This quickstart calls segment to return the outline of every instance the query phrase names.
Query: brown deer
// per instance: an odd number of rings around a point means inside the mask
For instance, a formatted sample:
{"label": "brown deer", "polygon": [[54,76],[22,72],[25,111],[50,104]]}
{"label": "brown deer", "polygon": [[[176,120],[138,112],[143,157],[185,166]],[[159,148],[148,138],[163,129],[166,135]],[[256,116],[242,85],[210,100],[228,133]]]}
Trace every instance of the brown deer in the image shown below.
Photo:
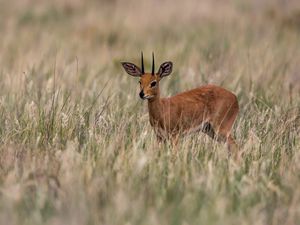
{"label": "brown deer", "polygon": [[172,141],[177,142],[179,136],[186,133],[201,131],[207,134],[212,138],[220,142],[226,142],[230,153],[237,150],[237,146],[231,134],[231,130],[238,113],[239,109],[237,98],[233,93],[221,87],[210,84],[203,86],[166,98],[161,98],[160,93],[159,84],[162,78],[171,74],[173,65],[170,61],[162,63],[157,73],[155,73],[154,54],[152,53],[152,73],[145,73],[144,69],[143,52],[141,58],[141,69],[133,63],[125,62],[121,63],[127,73],[132,76],[140,77],[140,98],[148,100],[148,106],[150,123],[154,130],[159,140],[171,139]]}

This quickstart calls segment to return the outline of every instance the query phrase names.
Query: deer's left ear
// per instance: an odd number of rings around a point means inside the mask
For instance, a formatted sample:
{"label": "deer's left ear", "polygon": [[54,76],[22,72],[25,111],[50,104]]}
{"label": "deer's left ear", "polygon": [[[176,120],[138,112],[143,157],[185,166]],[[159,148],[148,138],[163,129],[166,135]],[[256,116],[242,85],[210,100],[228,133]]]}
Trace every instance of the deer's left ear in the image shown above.
{"label": "deer's left ear", "polygon": [[172,71],[173,63],[169,61],[170,62],[165,62],[162,64],[161,65],[159,69],[157,74],[162,78],[163,77],[170,75]]}

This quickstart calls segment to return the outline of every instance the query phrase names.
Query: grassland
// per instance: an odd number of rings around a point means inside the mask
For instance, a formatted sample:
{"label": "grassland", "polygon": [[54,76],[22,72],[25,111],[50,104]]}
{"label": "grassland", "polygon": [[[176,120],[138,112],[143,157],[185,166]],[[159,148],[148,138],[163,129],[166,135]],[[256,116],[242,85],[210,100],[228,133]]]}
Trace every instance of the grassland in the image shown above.
{"label": "grassland", "polygon": [[[0,1],[0,224],[108,224],[158,224],[283,225],[297,225],[300,219],[300,4],[295,1],[169,1],[54,1]],[[150,69],[151,51],[155,52],[157,63],[169,60],[174,61],[174,73],[162,81],[161,91],[163,96],[169,96],[178,92],[208,83],[215,83],[233,91],[239,97],[240,113],[234,128],[234,134],[244,155],[239,164],[227,157],[226,147],[213,141],[199,133],[182,138],[176,152],[169,144],[158,146],[148,120],[146,104],[138,98],[138,81],[124,73],[119,62],[125,60],[138,63],[141,49],[145,53],[146,67]]]}

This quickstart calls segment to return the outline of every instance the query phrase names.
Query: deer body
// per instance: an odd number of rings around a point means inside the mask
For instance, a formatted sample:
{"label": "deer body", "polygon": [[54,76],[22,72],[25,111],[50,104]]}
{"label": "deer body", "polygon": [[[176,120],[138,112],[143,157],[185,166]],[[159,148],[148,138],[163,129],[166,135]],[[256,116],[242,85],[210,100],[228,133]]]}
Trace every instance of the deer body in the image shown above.
{"label": "deer body", "polygon": [[223,88],[210,84],[184,92],[168,98],[160,98],[159,81],[165,76],[169,75],[172,70],[172,62],[166,62],[161,65],[159,70],[155,75],[154,70],[154,56],[153,61],[152,73],[144,73],[143,58],[142,59],[142,70],[133,64],[129,63],[122,63],[127,73],[133,76],[140,76],[140,84],[141,88],[140,97],[148,100],[149,120],[159,140],[164,140],[168,139],[175,140],[180,136],[192,132],[201,131],[220,142],[227,142],[230,152],[237,149],[235,142],[231,134],[231,130],[239,110],[237,98],[233,93]]}

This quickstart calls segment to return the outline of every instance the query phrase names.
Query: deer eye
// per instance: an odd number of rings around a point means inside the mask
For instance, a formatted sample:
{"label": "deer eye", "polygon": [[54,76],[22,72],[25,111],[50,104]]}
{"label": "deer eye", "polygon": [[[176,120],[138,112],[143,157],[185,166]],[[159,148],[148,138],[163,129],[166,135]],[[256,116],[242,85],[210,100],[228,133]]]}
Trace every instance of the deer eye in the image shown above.
{"label": "deer eye", "polygon": [[141,81],[139,81],[140,86],[141,85]]}
{"label": "deer eye", "polygon": [[150,85],[152,87],[156,86],[157,82],[156,81],[152,81]]}

